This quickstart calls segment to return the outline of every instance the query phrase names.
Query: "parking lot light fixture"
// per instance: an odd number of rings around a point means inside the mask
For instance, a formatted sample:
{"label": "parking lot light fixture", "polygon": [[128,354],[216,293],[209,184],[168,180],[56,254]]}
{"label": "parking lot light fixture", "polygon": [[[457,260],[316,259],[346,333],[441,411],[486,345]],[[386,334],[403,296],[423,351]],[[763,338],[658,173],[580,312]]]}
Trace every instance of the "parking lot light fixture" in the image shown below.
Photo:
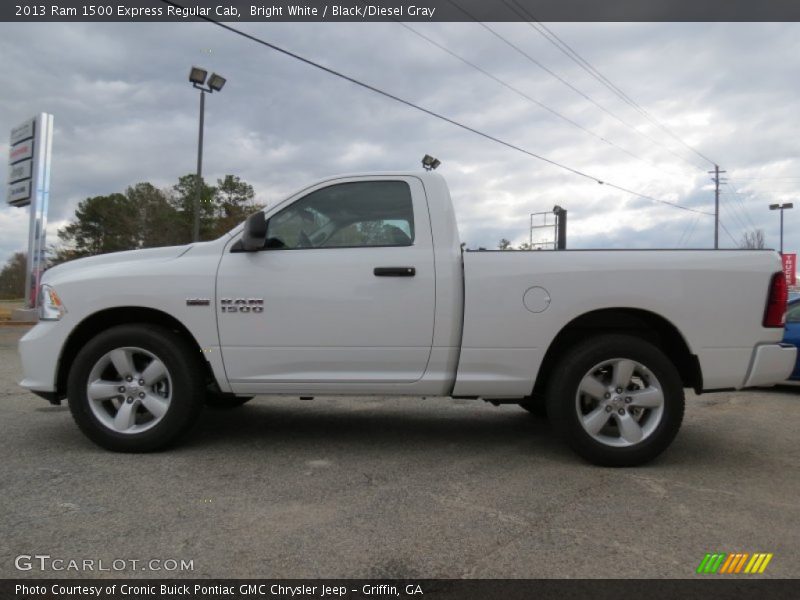
{"label": "parking lot light fixture", "polygon": [[221,91],[226,82],[225,78],[215,73],[210,76],[206,82],[208,71],[199,67],[193,66],[190,71],[189,80],[196,89],[200,90],[200,107],[199,124],[197,165],[195,198],[193,204],[193,241],[199,241],[200,209],[202,186],[202,161],[204,126],[204,116],[205,94]]}
{"label": "parking lot light fixture", "polygon": [[424,169],[429,171],[434,170],[441,164],[441,161],[434,157],[427,154],[422,158],[422,164]]}
{"label": "parking lot light fixture", "polygon": [[190,71],[189,80],[192,84],[202,86],[205,82],[207,75],[207,71],[201,68],[193,66]]}
{"label": "parking lot light fixture", "polygon": [[793,203],[785,203],[781,204],[770,204],[769,207],[770,210],[780,210],[780,251],[781,257],[783,254],[783,236],[784,210],[793,208]]}
{"label": "parking lot light fixture", "polygon": [[226,79],[216,73],[212,73],[208,80],[208,84],[209,88],[213,91],[221,91],[226,82]]}

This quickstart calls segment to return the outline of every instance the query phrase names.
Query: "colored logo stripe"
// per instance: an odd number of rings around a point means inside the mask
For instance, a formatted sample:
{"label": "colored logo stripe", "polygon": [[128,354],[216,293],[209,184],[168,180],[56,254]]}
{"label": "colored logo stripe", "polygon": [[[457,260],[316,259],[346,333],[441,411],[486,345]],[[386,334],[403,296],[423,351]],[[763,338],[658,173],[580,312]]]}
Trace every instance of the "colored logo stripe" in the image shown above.
{"label": "colored logo stripe", "polygon": [[728,554],[727,558],[723,564],[719,572],[722,573],[726,573],[731,572],[730,569],[731,565],[734,563],[737,556],[734,552],[730,554]]}
{"label": "colored logo stripe", "polygon": [[744,565],[749,555],[748,553],[735,553],[731,554],[732,558],[728,566],[719,572],[731,574],[740,572]]}
{"label": "colored logo stripe", "polygon": [[699,574],[737,574],[741,573],[750,574],[759,574],[764,572],[767,566],[773,557],[773,553],[755,553],[751,555],[750,553],[706,553],[696,571]]}
{"label": "colored logo stripe", "polygon": [[772,553],[760,553],[758,554],[754,554],[753,557],[745,569],[744,573],[763,573],[766,567],[773,555]]}
{"label": "colored logo stripe", "polygon": [[697,570],[697,573],[716,573],[726,556],[726,553],[715,553],[713,554],[706,554],[703,560],[700,564]]}

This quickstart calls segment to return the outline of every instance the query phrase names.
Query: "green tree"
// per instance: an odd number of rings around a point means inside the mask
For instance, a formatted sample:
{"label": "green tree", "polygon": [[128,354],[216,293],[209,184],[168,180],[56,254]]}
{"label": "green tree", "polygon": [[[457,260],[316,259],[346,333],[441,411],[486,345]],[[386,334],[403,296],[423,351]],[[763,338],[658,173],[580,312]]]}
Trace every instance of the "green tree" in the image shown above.
{"label": "green tree", "polygon": [[125,194],[127,198],[136,205],[139,213],[139,246],[145,248],[167,246],[177,244],[176,231],[181,226],[178,212],[170,202],[167,194],[149,183],[143,182],[127,188]]}
{"label": "green tree", "polygon": [[27,263],[26,253],[22,252],[15,252],[9,259],[6,264],[0,272],[0,298],[5,299],[16,299],[25,297],[25,283]]}
{"label": "green tree", "polygon": [[75,258],[135,248],[139,247],[139,211],[135,201],[123,194],[115,193],[107,196],[97,196],[89,198],[79,203],[73,222],[58,231],[58,237],[68,245],[70,258]]}
{"label": "green tree", "polygon": [[[115,251],[185,244],[192,242],[196,175],[190,174],[179,178],[178,183],[168,190],[162,190],[145,181],[127,188],[124,194],[117,193],[89,198],[79,203],[73,221],[58,231],[58,236],[62,243],[49,251],[51,266],[72,259]],[[200,240],[215,239],[241,222],[250,214],[262,207],[253,203],[255,194],[252,186],[233,175],[227,175],[214,187],[202,182],[200,213]]]}
{"label": "green tree", "polygon": [[[197,178],[195,174],[188,174],[180,177],[178,183],[173,186],[170,203],[177,212],[175,235],[175,244],[191,243],[193,237],[194,205]],[[206,240],[215,239],[215,228],[217,211],[215,205],[216,188],[208,185],[201,179],[200,212],[200,240]]]}
{"label": "green tree", "polygon": [[217,180],[214,199],[217,212],[214,233],[216,238],[230,230],[247,218],[250,214],[264,207],[254,203],[255,193],[252,186],[234,175],[227,175],[223,178]]}

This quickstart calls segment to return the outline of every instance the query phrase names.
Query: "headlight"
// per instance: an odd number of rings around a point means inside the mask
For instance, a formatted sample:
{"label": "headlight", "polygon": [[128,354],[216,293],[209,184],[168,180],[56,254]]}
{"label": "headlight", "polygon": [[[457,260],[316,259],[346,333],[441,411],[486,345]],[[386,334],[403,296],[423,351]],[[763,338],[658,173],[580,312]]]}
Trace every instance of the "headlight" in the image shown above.
{"label": "headlight", "polygon": [[45,284],[40,286],[39,303],[39,320],[59,320],[66,313],[66,309],[54,289],[50,286]]}

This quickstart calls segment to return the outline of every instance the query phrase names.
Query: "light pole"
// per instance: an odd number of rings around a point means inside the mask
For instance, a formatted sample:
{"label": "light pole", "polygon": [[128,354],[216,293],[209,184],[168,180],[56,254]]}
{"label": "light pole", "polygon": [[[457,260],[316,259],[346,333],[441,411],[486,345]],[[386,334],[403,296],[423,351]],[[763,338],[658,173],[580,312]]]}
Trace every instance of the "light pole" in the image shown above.
{"label": "light pole", "polygon": [[193,66],[190,71],[189,80],[196,89],[200,90],[200,106],[196,186],[195,197],[193,205],[193,241],[199,241],[200,213],[200,208],[202,184],[202,160],[203,144],[204,116],[205,94],[221,91],[227,80],[214,72],[210,77],[209,76],[206,84],[207,70]]}
{"label": "light pole", "polygon": [[783,204],[773,204],[769,205],[769,210],[780,210],[780,254],[783,255],[783,238],[784,210],[793,208],[793,203],[785,203]]}

